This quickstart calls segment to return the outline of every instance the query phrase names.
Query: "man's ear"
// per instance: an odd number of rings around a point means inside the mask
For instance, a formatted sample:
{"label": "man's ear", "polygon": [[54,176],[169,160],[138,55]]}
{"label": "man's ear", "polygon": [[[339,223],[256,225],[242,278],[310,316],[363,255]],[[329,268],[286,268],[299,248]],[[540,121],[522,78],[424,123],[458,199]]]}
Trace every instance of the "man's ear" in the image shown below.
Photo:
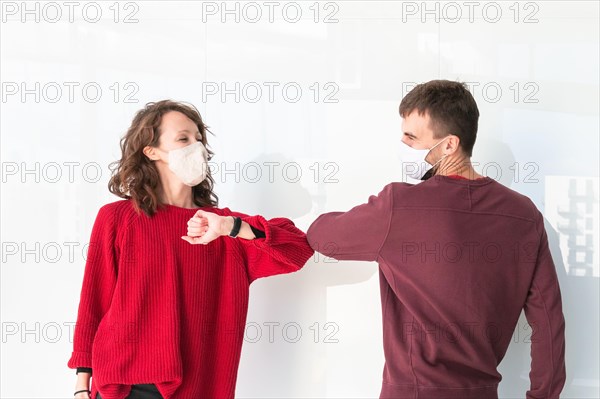
{"label": "man's ear", "polygon": [[448,140],[447,141],[446,146],[447,154],[450,155],[454,154],[455,152],[460,151],[460,138],[454,134],[450,134],[450,136]]}

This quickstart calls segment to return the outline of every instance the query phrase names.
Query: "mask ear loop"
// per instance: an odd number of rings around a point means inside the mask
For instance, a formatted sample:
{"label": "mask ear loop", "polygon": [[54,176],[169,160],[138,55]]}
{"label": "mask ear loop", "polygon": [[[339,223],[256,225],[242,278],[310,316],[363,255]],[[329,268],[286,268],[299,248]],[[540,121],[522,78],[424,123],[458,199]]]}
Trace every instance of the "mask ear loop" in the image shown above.
{"label": "mask ear loop", "polygon": [[[459,171],[462,170],[462,166],[466,165],[468,163],[463,161],[468,157],[464,156],[464,157],[457,161],[452,163],[451,165],[446,165],[449,167],[457,164],[460,166]],[[450,154],[446,154],[435,164],[439,164],[445,157],[449,155]],[[436,174],[439,167],[438,167],[435,171]],[[430,169],[432,170],[435,168],[433,167]],[[449,137],[451,136],[446,136]]]}
{"label": "mask ear loop", "polygon": [[[169,151],[164,150],[158,147],[153,147],[157,150],[160,151],[168,156],[167,157],[168,159]],[[153,160],[153,162],[155,162],[158,160]]]}
{"label": "mask ear loop", "polygon": [[[168,151],[166,151],[158,147],[153,147],[154,149],[168,154]],[[149,157],[148,156],[144,154],[149,161],[151,162],[155,162],[158,160],[154,160]]]}
{"label": "mask ear loop", "polygon": [[[426,176],[428,178],[436,174],[439,167],[436,168],[437,164],[438,166],[442,160],[446,158],[449,154],[445,154],[433,165],[432,166],[426,175],[430,172],[431,172],[430,176]],[[437,143],[434,146],[430,148],[430,152],[437,146],[443,142],[445,140],[451,136],[448,135]],[[424,179],[422,178],[422,180],[426,180]]]}

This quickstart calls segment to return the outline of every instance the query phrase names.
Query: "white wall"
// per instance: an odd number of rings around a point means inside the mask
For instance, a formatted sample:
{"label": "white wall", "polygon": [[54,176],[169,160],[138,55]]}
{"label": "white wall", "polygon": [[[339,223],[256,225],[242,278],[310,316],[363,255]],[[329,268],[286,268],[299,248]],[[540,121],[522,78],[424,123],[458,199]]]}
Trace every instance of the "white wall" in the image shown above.
{"label": "white wall", "polygon": [[[595,1],[476,2],[472,8],[465,2],[438,3],[378,1],[276,2],[272,7],[265,3],[181,1],[79,2],[71,8],[63,2],[1,2],[0,77],[3,86],[0,112],[2,179],[1,204],[2,263],[1,280],[2,349],[1,398],[40,398],[71,397],[76,374],[65,366],[73,346],[68,326],[75,321],[84,264],[82,252],[99,206],[118,199],[107,192],[108,163],[120,157],[118,142],[136,111],[147,102],[168,98],[195,103],[216,137],[208,136],[218,164],[242,173],[238,182],[234,174],[216,173],[220,205],[247,213],[290,217],[304,232],[320,212],[351,209],[392,181],[400,181],[400,100],[414,84],[439,78],[469,82],[482,115],[473,160],[486,165],[477,170],[530,197],[544,213],[551,246],[559,274],[567,323],[567,380],[563,397],[599,397],[598,290],[599,6]],[[354,262],[328,264],[316,256],[299,273],[259,280],[252,285],[248,333],[240,364],[237,397],[378,397],[383,363],[377,264]],[[499,390],[502,397],[523,397],[528,386],[529,350],[527,326],[523,317],[501,368],[504,377]],[[243,173],[254,173],[248,162],[261,164],[263,176],[256,184],[244,180]],[[266,162],[279,162],[271,183]],[[279,323],[270,343],[268,323]],[[294,344],[295,328],[301,328],[302,337]],[[297,164],[303,176],[294,183]],[[102,18],[95,22],[97,8]]]}

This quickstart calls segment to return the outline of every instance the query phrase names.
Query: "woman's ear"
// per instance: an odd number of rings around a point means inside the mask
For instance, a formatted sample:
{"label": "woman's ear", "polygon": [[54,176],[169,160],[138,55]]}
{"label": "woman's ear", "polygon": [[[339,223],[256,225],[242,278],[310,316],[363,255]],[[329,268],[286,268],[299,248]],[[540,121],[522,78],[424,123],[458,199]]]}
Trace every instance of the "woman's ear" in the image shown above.
{"label": "woman's ear", "polygon": [[155,161],[160,159],[160,158],[156,152],[157,152],[155,148],[150,146],[146,146],[143,150],[143,154],[150,160]]}

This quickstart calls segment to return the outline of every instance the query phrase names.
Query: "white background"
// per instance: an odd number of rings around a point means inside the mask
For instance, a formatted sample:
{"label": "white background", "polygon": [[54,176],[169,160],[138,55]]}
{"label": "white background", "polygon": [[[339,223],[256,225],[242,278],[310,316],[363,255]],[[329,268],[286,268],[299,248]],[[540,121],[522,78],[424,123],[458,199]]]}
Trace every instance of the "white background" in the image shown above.
{"label": "white background", "polygon": [[[2,84],[0,111],[2,179],[1,208],[2,261],[1,288],[2,344],[0,394],[2,398],[71,398],[76,377],[67,367],[85,262],[82,253],[99,206],[119,199],[108,192],[108,163],[120,158],[119,142],[135,112],[146,103],[168,98],[195,104],[215,135],[208,138],[221,172],[215,174],[219,206],[251,214],[290,217],[302,231],[322,212],[351,209],[392,181],[401,181],[399,100],[416,84],[439,78],[469,82],[481,114],[473,159],[477,170],[530,197],[546,217],[546,226],[562,289],[567,329],[567,381],[562,397],[599,397],[598,292],[599,5],[597,1],[501,2],[415,2],[365,1],[244,3],[184,1],[84,2],[2,2],[1,6],[0,77]],[[237,387],[237,397],[379,397],[383,360],[377,264],[356,262],[325,263],[317,254],[300,272],[253,282],[248,322]],[[530,331],[522,316],[502,366],[501,397],[523,397],[528,385]],[[278,162],[271,179],[267,162]],[[256,168],[259,164],[262,175],[255,183]]]}

